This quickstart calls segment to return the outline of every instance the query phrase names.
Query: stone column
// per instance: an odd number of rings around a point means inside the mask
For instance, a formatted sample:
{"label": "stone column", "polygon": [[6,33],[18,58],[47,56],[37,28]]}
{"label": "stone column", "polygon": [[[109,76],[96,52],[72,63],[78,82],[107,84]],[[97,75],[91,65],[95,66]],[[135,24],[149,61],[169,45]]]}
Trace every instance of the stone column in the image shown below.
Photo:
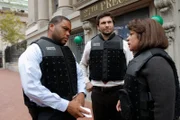
{"label": "stone column", "polygon": [[58,8],[55,14],[54,13],[54,17],[56,15],[62,15],[66,16],[72,13],[73,11],[71,0],[58,0]]}
{"label": "stone column", "polygon": [[179,54],[180,48],[179,50],[180,40],[180,28],[178,26],[179,19],[178,16],[178,10],[180,6],[178,6],[178,1],[174,0],[154,0],[155,7],[159,10],[159,13],[162,17],[164,21],[163,27],[165,30],[166,34],[168,38],[169,44],[169,46],[167,50],[170,55],[174,61],[175,61],[178,72],[178,75],[180,75],[180,59]]}
{"label": "stone column", "polygon": [[48,2],[50,1],[47,0],[38,0],[38,27],[39,29],[47,25],[49,20],[49,6]]}
{"label": "stone column", "polygon": [[76,4],[77,2],[77,0],[72,0],[72,5]]}
{"label": "stone column", "polygon": [[38,5],[37,7],[37,0],[28,0],[28,11],[32,11],[28,13],[28,26],[27,24],[28,28],[34,25],[35,24],[36,24],[38,18],[37,9]]}
{"label": "stone column", "polygon": [[85,44],[89,41],[90,41],[92,37],[93,37],[97,34],[97,30],[96,25],[89,21],[84,21],[83,24],[84,33],[85,35],[84,34]]}
{"label": "stone column", "polygon": [[54,0],[49,0],[49,19],[51,19],[51,15],[52,17],[54,10],[55,12],[54,8],[55,10],[54,5]]}

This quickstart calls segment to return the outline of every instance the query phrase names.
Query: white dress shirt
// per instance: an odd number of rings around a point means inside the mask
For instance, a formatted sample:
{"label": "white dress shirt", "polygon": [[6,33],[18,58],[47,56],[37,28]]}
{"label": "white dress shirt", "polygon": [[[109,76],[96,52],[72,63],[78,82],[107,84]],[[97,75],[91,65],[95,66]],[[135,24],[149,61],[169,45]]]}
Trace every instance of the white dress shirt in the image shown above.
{"label": "white dress shirt", "polygon": [[[38,105],[44,107],[50,107],[64,112],[67,109],[69,102],[68,100],[62,98],[57,94],[52,92],[44,86],[42,85],[40,80],[42,75],[40,67],[40,64],[42,60],[42,53],[38,45],[34,43],[35,44],[30,45],[22,55],[20,56],[18,64],[19,68],[20,75],[23,89],[25,94],[30,98],[30,100],[34,102]],[[78,84],[78,93],[83,92],[85,93],[85,87],[84,76],[82,70],[79,66],[77,62],[76,64],[77,68],[77,72],[78,78],[77,76],[78,81],[77,86]]]}
{"label": "white dress shirt", "polygon": [[[91,46],[91,41],[88,41],[85,47],[84,52],[82,56],[82,58],[80,62],[80,64],[86,77],[85,81],[86,83],[90,82],[88,75],[89,77],[88,69],[90,56]],[[124,80],[114,81],[110,80],[105,84],[101,81],[91,80],[92,85],[94,86],[109,87],[120,85],[123,85],[124,84]],[[123,40],[123,51],[125,55],[126,59],[126,63],[128,66],[129,61],[132,60],[133,56],[132,52],[130,51],[128,46],[127,41]]]}

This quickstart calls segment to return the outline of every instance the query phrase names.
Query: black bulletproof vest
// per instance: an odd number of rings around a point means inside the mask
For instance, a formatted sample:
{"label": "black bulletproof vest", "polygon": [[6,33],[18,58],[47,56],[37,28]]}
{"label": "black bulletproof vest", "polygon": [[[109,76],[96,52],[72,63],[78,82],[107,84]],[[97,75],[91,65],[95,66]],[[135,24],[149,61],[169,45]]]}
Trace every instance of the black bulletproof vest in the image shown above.
{"label": "black bulletproof vest", "polygon": [[[42,73],[42,77],[41,79],[42,85],[43,85],[48,88],[51,92],[57,93],[59,95],[63,98],[68,100],[72,100],[72,98],[77,92],[77,78],[76,65],[74,57],[69,47],[65,46],[61,46],[57,43],[48,38],[42,37],[41,39],[36,41],[37,42],[32,42],[38,44],[42,52],[43,57],[41,62],[40,65]],[[32,102],[23,92],[24,100],[26,106],[27,106],[32,117],[36,119],[41,111],[47,110],[51,110],[53,108],[45,107],[42,108],[36,105],[36,103]]]}
{"label": "black bulletproof vest", "polygon": [[49,89],[52,92],[56,93],[65,99],[71,100],[73,96],[77,93],[77,79],[76,64],[75,59],[71,51],[68,46],[61,46],[57,44],[53,43],[54,42],[50,40],[40,39],[40,40],[36,42],[39,46],[42,52],[43,57],[41,62],[40,65],[42,73],[42,77],[41,79],[42,85],[43,85]]}
{"label": "black bulletproof vest", "polygon": [[175,112],[175,116],[174,120],[178,118],[177,117],[179,114],[180,95],[179,88],[179,84],[178,77],[175,65],[171,58],[169,56],[164,50],[156,48],[153,48],[142,53],[136,57],[131,61],[130,62],[128,66],[125,78],[125,84],[124,86],[127,90],[132,103],[134,115],[133,120],[154,120],[154,112],[153,114],[154,103],[153,99],[149,90],[148,83],[145,85],[144,85],[140,83],[138,77],[138,73],[141,69],[152,57],[156,56],[160,56],[166,59],[171,66],[174,72],[176,89],[176,95]]}
{"label": "black bulletproof vest", "polygon": [[105,81],[113,80],[114,81],[119,80],[123,80],[126,70],[126,59],[123,50],[123,41],[119,36],[115,35],[109,40],[105,41],[101,39],[99,35],[98,35],[92,39],[91,44],[91,48],[89,64],[90,74],[90,79],[100,81],[100,80]]}

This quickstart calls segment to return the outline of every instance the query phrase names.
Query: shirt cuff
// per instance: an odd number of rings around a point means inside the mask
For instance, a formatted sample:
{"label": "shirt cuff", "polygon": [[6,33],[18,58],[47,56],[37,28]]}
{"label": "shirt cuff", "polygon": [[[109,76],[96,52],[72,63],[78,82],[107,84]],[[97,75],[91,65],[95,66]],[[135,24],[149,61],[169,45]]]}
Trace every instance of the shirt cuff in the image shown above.
{"label": "shirt cuff", "polygon": [[56,108],[59,110],[63,112],[66,111],[69,103],[69,101],[64,99],[61,99],[61,106],[60,104],[59,108]]}
{"label": "shirt cuff", "polygon": [[80,93],[83,93],[84,95],[84,97],[86,97],[86,93],[84,92],[81,92],[77,93],[74,97],[73,95],[73,99],[77,97]]}
{"label": "shirt cuff", "polygon": [[89,79],[88,77],[85,77],[85,84],[91,81]]}
{"label": "shirt cuff", "polygon": [[86,94],[86,89],[85,88],[83,89],[78,90],[78,93],[77,94],[81,93],[81,92],[85,94]]}

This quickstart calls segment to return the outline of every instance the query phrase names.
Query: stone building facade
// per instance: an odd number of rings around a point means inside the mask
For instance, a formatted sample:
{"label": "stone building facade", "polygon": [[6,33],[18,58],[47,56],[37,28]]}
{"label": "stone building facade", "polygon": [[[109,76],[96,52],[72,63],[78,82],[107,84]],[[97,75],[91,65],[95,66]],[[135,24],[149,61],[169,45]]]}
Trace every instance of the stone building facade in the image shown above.
{"label": "stone building facade", "polygon": [[[115,17],[115,28],[116,32],[120,35],[125,39],[126,39],[128,33],[127,26],[127,22],[135,18],[142,18],[151,17],[155,15],[159,15],[163,17],[164,21],[163,26],[165,30],[168,37],[169,42],[170,46],[167,50],[168,52],[174,60],[176,64],[178,71],[179,76],[180,74],[180,57],[178,52],[180,51],[180,0],[28,0],[28,9],[29,13],[28,22],[28,27],[26,31],[27,39],[26,39],[28,45],[33,41],[37,39],[41,36],[46,36],[47,28],[48,21],[54,16],[59,15],[63,15],[67,17],[71,20],[72,24],[72,34],[68,43],[68,44],[75,54],[79,62],[81,57],[83,50],[85,44],[94,36],[98,33],[95,22],[95,18],[100,12],[108,11],[112,12]],[[73,42],[73,38],[77,35],[82,36],[84,40],[82,44],[77,44]]]}
{"label": "stone building facade", "polygon": [[[20,32],[24,34],[25,34],[27,21],[28,15],[27,10],[28,10],[27,8],[28,4],[28,0],[0,0],[0,20],[5,13],[6,15],[6,11],[9,11],[14,12],[15,16],[19,18],[23,24],[23,27]],[[11,66],[13,66],[13,71],[15,67],[15,71],[17,71],[17,60],[20,53],[18,55],[17,45],[12,46],[11,50],[12,51],[8,53],[11,53],[11,57],[8,58],[13,58],[11,60],[11,62],[5,60],[5,58],[7,58],[5,55],[5,49],[10,46],[12,45],[10,43],[6,43],[1,40],[2,39],[1,34],[0,32],[0,68],[7,68],[11,67],[12,68]]]}

